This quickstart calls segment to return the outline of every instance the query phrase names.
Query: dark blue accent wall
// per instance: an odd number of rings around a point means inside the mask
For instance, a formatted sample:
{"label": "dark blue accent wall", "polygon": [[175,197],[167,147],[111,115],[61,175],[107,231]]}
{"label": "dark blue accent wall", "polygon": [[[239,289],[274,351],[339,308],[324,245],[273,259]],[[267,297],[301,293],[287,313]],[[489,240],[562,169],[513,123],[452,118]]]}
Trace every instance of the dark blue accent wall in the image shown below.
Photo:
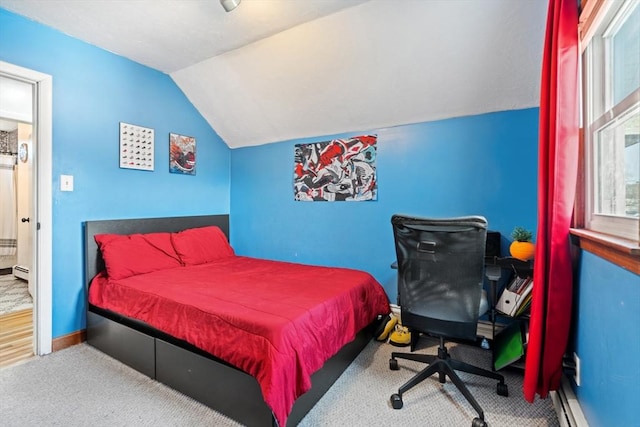
{"label": "dark blue accent wall", "polygon": [[[383,285],[394,304],[396,291],[395,275],[389,264],[396,260],[390,218],[395,213],[437,217],[476,214],[487,216],[491,229],[502,232],[505,254],[513,226],[520,225],[535,231],[536,215],[538,108],[532,108],[436,121],[432,122],[283,142],[261,146],[233,150],[231,156],[231,195],[232,241],[238,253],[253,256],[308,263],[358,268],[372,273]],[[378,134],[377,154],[378,200],[363,202],[300,202],[293,199],[293,165],[294,145],[361,134]]]}

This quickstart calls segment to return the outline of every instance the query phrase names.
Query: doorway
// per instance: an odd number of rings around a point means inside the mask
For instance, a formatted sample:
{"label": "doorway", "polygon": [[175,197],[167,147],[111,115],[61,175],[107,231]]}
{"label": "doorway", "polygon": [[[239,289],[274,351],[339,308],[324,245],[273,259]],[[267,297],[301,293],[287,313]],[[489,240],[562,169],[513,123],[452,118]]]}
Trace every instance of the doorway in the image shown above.
{"label": "doorway", "polygon": [[[34,281],[29,278],[32,262],[31,256],[33,243],[30,224],[33,190],[32,186],[33,160],[29,153],[33,152],[33,146],[31,117],[23,117],[30,122],[19,122],[10,117],[0,117],[0,332],[0,367],[7,366],[29,358],[34,355],[33,310]],[[25,116],[31,116],[32,106],[32,88],[29,84],[0,77],[0,98],[11,98],[25,110]],[[0,99],[1,111],[6,115],[9,102],[5,99]],[[15,111],[17,117],[20,111]]]}
{"label": "doorway", "polygon": [[23,156],[25,163],[31,158],[32,169],[27,174],[31,191],[27,201],[29,215],[19,217],[19,224],[24,226],[31,235],[28,239],[26,261],[31,264],[19,274],[27,275],[33,294],[33,311],[32,322],[33,330],[32,349],[34,354],[43,355],[51,352],[52,346],[52,193],[52,79],[49,75],[0,61],[0,78],[28,85],[31,89],[31,114],[26,117],[15,113],[14,108],[4,101],[7,96],[7,91],[0,91],[0,115],[24,124],[31,122],[31,146],[25,143],[26,152],[18,152],[18,157]]}

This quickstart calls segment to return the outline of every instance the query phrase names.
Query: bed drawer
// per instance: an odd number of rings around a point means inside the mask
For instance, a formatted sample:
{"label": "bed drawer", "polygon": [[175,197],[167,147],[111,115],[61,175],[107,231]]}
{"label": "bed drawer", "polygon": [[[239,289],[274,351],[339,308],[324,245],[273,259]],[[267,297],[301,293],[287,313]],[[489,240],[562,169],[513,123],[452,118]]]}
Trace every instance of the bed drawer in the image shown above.
{"label": "bed drawer", "polygon": [[152,378],[155,378],[155,354],[154,338],[144,334],[129,327],[115,322],[95,313],[87,312],[87,342],[94,347],[138,371]]}
{"label": "bed drawer", "polygon": [[271,427],[272,423],[271,411],[264,402],[258,383],[253,377],[237,369],[222,363],[194,353],[160,339],[156,339],[156,379],[161,382],[238,421],[247,426]]}

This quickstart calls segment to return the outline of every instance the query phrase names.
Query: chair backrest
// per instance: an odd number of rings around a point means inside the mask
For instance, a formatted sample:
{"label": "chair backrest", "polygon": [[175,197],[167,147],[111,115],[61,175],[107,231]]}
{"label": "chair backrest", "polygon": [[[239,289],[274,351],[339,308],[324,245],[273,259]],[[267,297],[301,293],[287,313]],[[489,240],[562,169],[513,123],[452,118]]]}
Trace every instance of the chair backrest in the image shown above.
{"label": "chair backrest", "polygon": [[418,331],[451,338],[474,340],[476,336],[479,306],[484,278],[484,258],[486,242],[487,222],[485,218],[480,216],[470,216],[450,218],[418,218],[399,215],[393,215],[391,220],[394,234],[398,268],[398,291],[403,325]]}

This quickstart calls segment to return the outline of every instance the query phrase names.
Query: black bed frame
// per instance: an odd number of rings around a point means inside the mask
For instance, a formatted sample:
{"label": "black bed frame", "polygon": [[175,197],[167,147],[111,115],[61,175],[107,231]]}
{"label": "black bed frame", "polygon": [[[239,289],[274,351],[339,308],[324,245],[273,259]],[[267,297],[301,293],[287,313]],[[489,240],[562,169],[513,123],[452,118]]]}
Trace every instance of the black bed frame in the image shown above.
{"label": "black bed frame", "polygon": [[[177,339],[155,329],[143,322],[87,304],[87,343],[150,377],[179,391],[247,426],[278,426],[271,411],[265,403],[258,382],[252,376],[182,340]],[[158,232],[175,232],[190,228],[215,225],[221,228],[225,235],[229,236],[229,215],[208,215],[201,216],[89,221],[85,222],[85,280],[87,285],[96,274],[104,269],[104,264],[93,235],[104,233],[126,234]],[[325,363],[322,369],[312,375],[312,389],[297,399],[287,422],[287,426],[297,425],[351,363],[372,338],[372,329],[371,325],[358,334],[356,338]]]}

